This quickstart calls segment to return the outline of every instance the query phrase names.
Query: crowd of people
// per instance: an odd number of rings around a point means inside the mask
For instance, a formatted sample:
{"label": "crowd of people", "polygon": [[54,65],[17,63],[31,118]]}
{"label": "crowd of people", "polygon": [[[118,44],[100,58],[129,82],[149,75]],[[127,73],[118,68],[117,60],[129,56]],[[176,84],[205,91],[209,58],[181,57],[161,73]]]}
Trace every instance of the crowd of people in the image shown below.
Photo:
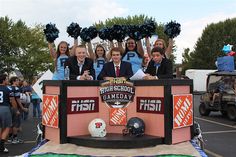
{"label": "crowd of people", "polygon": [[[40,104],[41,100],[37,95],[28,82],[24,80],[24,81],[20,80],[18,77],[14,76],[9,79],[7,75],[5,74],[0,74],[0,153],[8,153],[8,149],[5,146],[5,142],[8,142],[12,144],[19,144],[25,142],[18,137],[18,133],[22,130],[22,125],[21,127],[22,120],[27,120],[28,118],[29,108],[30,104],[33,104],[33,117],[41,118],[41,111]],[[35,80],[34,82],[31,83],[35,83]]]}
{"label": "crowd of people", "polygon": [[[172,66],[172,62],[169,60],[172,52],[173,44],[173,39],[169,39],[168,47],[163,39],[157,39],[152,46],[147,36],[145,39],[146,46],[146,50],[144,50],[141,40],[137,41],[131,38],[126,39],[124,48],[122,42],[118,42],[117,46],[115,47],[113,42],[110,42],[110,50],[106,51],[106,49],[100,44],[96,45],[94,50],[92,46],[91,41],[84,45],[78,45],[78,39],[75,39],[73,47],[70,50],[67,42],[61,41],[58,46],[57,50],[54,50],[52,43],[49,43],[50,54],[53,58],[55,62],[55,71],[53,76],[53,80],[64,80],[64,70],[67,65],[70,71],[70,80],[105,80],[114,78],[119,77],[125,77],[125,79],[128,79],[140,69],[141,69],[147,74],[141,79],[149,80],[151,79],[172,78],[173,71]],[[124,68],[129,71],[130,71],[128,75],[124,75]],[[122,67],[124,64],[127,65],[131,64],[131,67],[128,66]]]}

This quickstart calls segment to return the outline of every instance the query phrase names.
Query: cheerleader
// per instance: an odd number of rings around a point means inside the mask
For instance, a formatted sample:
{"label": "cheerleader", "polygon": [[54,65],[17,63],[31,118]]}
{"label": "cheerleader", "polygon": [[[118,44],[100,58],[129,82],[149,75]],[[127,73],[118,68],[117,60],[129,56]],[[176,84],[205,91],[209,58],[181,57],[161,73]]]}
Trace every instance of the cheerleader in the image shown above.
{"label": "cheerleader", "polygon": [[144,51],[142,47],[141,40],[140,40],[136,43],[134,39],[130,38],[129,37],[126,41],[125,48],[124,52],[122,56],[122,61],[126,61],[131,63],[132,65],[132,69],[134,74],[135,73],[140,69],[142,68],[142,62],[144,54]]}
{"label": "cheerleader", "polygon": [[94,61],[94,66],[96,78],[95,76],[96,79],[97,77],[101,71],[103,67],[104,64],[108,61],[108,57],[106,56],[106,52],[104,47],[100,44],[97,45],[94,52],[93,51],[91,42],[88,42],[88,50],[90,58]]}
{"label": "cheerleader", "polygon": [[64,64],[67,59],[68,59],[69,53],[69,47],[67,42],[63,41],[61,41],[58,46],[56,52],[53,46],[55,44],[53,43],[48,43],[49,51],[50,49],[50,54],[54,61],[55,67],[55,72],[54,72],[52,80],[64,80]]}

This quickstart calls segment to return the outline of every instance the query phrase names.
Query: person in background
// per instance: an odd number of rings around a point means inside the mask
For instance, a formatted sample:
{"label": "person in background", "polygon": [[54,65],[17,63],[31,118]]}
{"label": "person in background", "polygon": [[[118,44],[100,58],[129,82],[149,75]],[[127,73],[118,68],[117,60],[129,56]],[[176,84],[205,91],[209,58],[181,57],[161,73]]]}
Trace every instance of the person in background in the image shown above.
{"label": "person in background", "polygon": [[[41,99],[40,98],[34,90],[32,90],[31,101],[33,105],[33,118],[37,118],[35,117],[41,118],[41,106],[40,108]],[[34,79],[32,83],[33,86],[37,81],[37,79]]]}
{"label": "person in background", "polygon": [[[21,99],[21,102],[25,108],[29,109],[29,108],[31,101],[32,88],[25,79],[23,82],[20,91],[21,89],[21,94],[24,95],[24,100],[22,101]],[[23,115],[23,119],[26,120],[28,119],[28,112],[23,112],[22,115]]]}
{"label": "person in background", "polygon": [[[163,49],[164,51],[164,57],[168,59],[170,59],[170,57],[173,51],[173,42],[174,44],[173,38],[169,38],[168,45],[168,47],[166,47],[166,42],[162,39],[157,39],[154,43],[153,47],[159,47]],[[151,49],[149,37],[147,37],[146,39],[145,37],[146,43],[147,51],[150,56],[151,56]]]}
{"label": "person in background", "polygon": [[150,60],[150,58],[148,54],[146,53],[145,52],[142,62],[142,68],[143,72],[145,72],[147,68],[148,64]]}
{"label": "person in background", "polygon": [[[7,87],[8,83],[8,80],[7,75],[3,74],[0,74],[0,154],[3,153],[7,153],[9,152],[7,148],[5,146],[5,142],[8,136],[12,123],[12,119],[11,112],[10,107],[11,109],[11,102],[9,101],[12,101],[13,97],[11,97],[11,90]],[[13,106],[16,107],[16,104]]]}
{"label": "person in background", "polygon": [[112,61],[104,64],[103,68],[99,75],[98,76],[97,80],[111,80],[115,78],[121,78],[126,80],[130,78],[133,74],[131,63],[123,61],[121,61],[121,50],[117,47],[113,47],[110,52]]}
{"label": "person in background", "polygon": [[73,56],[69,57],[67,61],[66,61],[64,66],[66,67],[67,65],[70,70],[70,79],[73,80],[91,80],[95,79],[95,72],[93,64],[93,60],[87,57],[86,56],[86,51],[87,51],[85,46],[84,45],[80,45],[75,48],[75,56]]}
{"label": "person in background", "polygon": [[148,66],[145,73],[147,74],[145,75],[143,79],[147,80],[160,79],[168,79],[173,78],[173,75],[172,62],[164,57],[164,50],[162,48],[158,47],[154,47],[151,52],[152,58],[148,65]]}
{"label": "person in background", "polygon": [[28,109],[23,106],[20,100],[20,90],[18,86],[19,86],[19,81],[20,81],[18,77],[14,76],[10,78],[10,82],[11,86],[9,87],[11,91],[12,97],[14,97],[13,100],[12,105],[13,107],[13,103],[17,104],[17,105],[16,109],[14,106],[12,109],[12,131],[9,135],[9,142],[11,142],[13,144],[23,143],[24,141],[18,138],[18,132],[20,131],[21,125],[21,112],[28,112]]}

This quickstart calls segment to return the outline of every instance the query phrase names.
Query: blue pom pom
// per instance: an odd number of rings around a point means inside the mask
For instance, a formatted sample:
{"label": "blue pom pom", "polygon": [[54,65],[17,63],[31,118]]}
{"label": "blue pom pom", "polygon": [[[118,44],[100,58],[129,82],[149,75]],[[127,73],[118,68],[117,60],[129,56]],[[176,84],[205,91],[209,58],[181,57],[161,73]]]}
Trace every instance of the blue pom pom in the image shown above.
{"label": "blue pom pom", "polygon": [[168,23],[167,23],[164,28],[164,32],[169,38],[173,38],[179,35],[181,30],[181,25],[180,24],[175,22],[176,21],[172,21]]}
{"label": "blue pom pom", "polygon": [[55,24],[49,23],[48,25],[47,23],[45,30],[44,28],[44,33],[46,37],[46,40],[50,43],[54,42],[56,38],[58,38],[59,31],[56,27]]}

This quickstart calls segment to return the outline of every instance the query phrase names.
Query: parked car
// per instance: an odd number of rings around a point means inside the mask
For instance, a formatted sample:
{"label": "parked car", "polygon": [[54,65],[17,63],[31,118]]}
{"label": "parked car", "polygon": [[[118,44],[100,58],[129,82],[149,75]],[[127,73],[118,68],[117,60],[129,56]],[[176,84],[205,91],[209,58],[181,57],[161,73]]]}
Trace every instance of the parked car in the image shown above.
{"label": "parked car", "polygon": [[220,111],[223,115],[227,115],[230,120],[236,120],[236,95],[235,91],[236,83],[235,77],[236,79],[236,71],[232,72],[223,72],[225,71],[218,72],[218,71],[209,74],[206,81],[206,93],[202,94],[200,102],[199,110],[200,114],[204,116],[208,116],[211,112]]}

